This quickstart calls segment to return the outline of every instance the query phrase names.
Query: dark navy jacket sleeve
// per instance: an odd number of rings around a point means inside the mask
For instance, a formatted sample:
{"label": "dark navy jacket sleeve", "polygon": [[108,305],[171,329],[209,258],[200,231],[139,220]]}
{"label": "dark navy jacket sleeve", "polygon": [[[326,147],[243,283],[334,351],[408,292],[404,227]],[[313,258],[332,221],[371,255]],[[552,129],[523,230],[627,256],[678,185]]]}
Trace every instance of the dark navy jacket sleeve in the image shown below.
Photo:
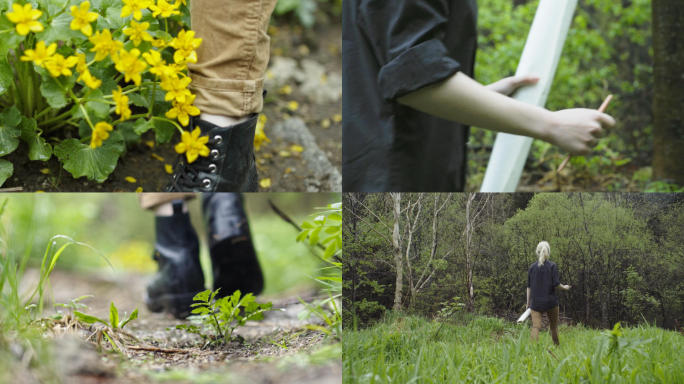
{"label": "dark navy jacket sleeve", "polygon": [[462,65],[450,56],[443,41],[450,13],[450,0],[362,0],[359,4],[359,27],[371,46],[380,67],[377,81],[384,99],[392,100],[424,87],[446,79],[458,71]]}
{"label": "dark navy jacket sleeve", "polygon": [[559,275],[558,269],[556,264],[553,265],[552,278],[552,287],[554,288],[558,286],[560,284]]}

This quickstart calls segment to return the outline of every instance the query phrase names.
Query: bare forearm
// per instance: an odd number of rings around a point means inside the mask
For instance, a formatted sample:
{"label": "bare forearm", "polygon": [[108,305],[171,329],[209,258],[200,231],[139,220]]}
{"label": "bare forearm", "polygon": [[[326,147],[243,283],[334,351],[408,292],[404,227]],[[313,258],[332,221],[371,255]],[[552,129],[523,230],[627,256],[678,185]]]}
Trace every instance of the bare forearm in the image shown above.
{"label": "bare forearm", "polygon": [[530,299],[531,289],[528,287],[526,290],[526,295],[527,299],[526,302],[528,308],[531,304]]}
{"label": "bare forearm", "polygon": [[601,136],[603,128],[613,126],[616,121],[610,116],[595,110],[578,108],[552,112],[540,107],[521,102],[496,92],[478,83],[463,73],[459,72],[440,83],[426,87],[399,98],[398,102],[421,111],[445,119],[492,130],[514,134],[528,136],[549,142],[575,154],[587,154],[597,142],[597,138]]}
{"label": "bare forearm", "polygon": [[475,81],[463,73],[459,72],[448,79],[440,83],[420,89],[399,99],[400,103],[441,118],[466,124],[513,134],[529,136],[548,141],[550,137],[548,130],[549,122],[552,118],[552,112],[539,107],[521,102],[493,91]]}

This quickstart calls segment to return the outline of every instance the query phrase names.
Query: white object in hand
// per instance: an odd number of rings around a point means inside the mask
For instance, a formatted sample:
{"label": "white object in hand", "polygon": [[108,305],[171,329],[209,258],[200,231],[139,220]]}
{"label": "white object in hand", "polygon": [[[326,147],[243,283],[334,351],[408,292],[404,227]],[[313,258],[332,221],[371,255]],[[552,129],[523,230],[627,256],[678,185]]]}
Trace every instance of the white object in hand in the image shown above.
{"label": "white object in hand", "polygon": [[[513,97],[517,100],[539,106],[544,106],[554,77],[560,56],[577,4],[577,0],[541,0],[536,13],[515,75],[531,75],[541,78],[537,84],[519,89]],[[480,192],[513,192],[516,190],[533,138],[503,133],[498,132]]]}
{"label": "white object in hand", "polygon": [[528,318],[531,313],[531,308],[528,308],[520,317],[517,321],[517,323],[519,323],[523,322]]}

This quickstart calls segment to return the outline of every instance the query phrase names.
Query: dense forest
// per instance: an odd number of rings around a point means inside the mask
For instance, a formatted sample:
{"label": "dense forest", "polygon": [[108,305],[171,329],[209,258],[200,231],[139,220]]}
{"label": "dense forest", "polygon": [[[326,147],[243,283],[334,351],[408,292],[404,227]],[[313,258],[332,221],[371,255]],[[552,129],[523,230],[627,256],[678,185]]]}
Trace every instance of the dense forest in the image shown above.
{"label": "dense forest", "polygon": [[343,302],[345,327],[363,327],[379,319],[390,309],[431,316],[469,312],[513,319],[524,310],[528,267],[536,260],[535,249],[539,241],[546,240],[551,244],[551,260],[558,264],[562,283],[572,285],[572,290],[559,293],[561,320],[567,323],[607,328],[620,321],[625,325],[647,322],[668,328],[679,328],[684,317],[684,196],[675,194],[583,193],[497,194],[466,193],[450,194],[364,194],[348,193],[343,196],[344,212],[344,281]]}

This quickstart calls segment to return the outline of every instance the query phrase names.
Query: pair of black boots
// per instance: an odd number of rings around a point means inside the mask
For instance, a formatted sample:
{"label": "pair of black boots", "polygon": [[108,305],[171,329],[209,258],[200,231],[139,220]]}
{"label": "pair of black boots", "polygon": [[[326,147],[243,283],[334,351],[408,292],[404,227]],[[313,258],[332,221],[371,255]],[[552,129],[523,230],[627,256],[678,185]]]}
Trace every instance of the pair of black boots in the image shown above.
{"label": "pair of black boots", "polygon": [[[173,202],[173,215],[168,217],[156,216],[156,242],[153,257],[158,264],[159,271],[148,286],[145,301],[149,309],[153,312],[167,311],[177,318],[186,318],[190,313],[194,296],[205,289],[204,278],[199,259],[199,242],[188,213],[183,212],[183,202]],[[214,289],[220,288],[219,297],[229,295],[238,289],[244,294],[250,292],[256,295],[263,290],[263,276],[252,243],[248,224],[240,195],[235,193],[209,193],[202,196],[202,207],[207,226],[214,281]]]}

